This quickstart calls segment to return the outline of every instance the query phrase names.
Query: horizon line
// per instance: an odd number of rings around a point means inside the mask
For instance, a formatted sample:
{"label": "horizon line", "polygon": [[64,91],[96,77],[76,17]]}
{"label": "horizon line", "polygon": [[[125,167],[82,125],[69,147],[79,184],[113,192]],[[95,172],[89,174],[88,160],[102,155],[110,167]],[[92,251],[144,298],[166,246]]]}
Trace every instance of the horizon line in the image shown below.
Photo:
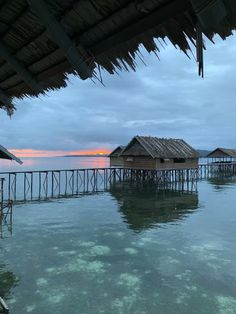
{"label": "horizon line", "polygon": [[110,154],[111,150],[107,149],[108,148],[81,150],[76,150],[71,151],[65,150],[46,150],[30,149],[28,148],[24,149],[20,149],[10,148],[12,149],[8,149],[11,153],[18,157],[22,158],[27,157],[58,157],[71,156],[75,155],[78,156],[89,155],[93,156],[98,155],[103,156],[109,154]]}

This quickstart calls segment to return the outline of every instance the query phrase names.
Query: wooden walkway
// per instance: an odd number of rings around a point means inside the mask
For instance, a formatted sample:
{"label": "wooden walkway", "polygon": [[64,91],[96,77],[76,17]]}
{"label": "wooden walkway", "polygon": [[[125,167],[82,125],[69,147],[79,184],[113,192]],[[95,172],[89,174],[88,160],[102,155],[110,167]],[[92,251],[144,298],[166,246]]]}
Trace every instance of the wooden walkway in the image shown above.
{"label": "wooden walkway", "polygon": [[198,180],[219,177],[224,177],[236,175],[236,163],[216,163],[214,164],[201,164],[198,168],[188,169],[172,169],[156,170],[142,169],[120,168],[102,168],[80,169],[58,170],[31,171],[19,172],[0,172],[1,193],[0,208],[2,211],[10,206],[9,199],[13,202],[35,200],[46,200],[50,198],[66,197],[76,195],[83,193],[88,193],[96,191],[103,191],[107,189],[112,182],[130,182],[137,181],[148,182],[150,181],[156,184],[158,188],[172,188],[180,190],[188,189],[189,190],[194,189]]}

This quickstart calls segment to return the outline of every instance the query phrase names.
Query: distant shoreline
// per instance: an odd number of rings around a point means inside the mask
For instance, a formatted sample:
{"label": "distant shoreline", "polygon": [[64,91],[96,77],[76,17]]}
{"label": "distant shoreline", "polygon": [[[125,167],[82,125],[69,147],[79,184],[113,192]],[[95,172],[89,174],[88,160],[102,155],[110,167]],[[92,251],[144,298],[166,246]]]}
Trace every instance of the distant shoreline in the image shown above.
{"label": "distant shoreline", "polygon": [[61,157],[108,157],[108,154],[101,154],[103,155],[99,154],[94,154],[96,155],[92,154],[94,155],[65,155]]}

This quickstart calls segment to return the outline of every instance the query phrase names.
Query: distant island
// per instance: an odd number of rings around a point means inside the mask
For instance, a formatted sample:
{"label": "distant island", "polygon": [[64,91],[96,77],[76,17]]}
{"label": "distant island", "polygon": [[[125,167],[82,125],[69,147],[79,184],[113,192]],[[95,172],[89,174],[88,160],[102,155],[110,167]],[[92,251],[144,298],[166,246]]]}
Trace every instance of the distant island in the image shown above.
{"label": "distant island", "polygon": [[200,158],[203,158],[207,156],[211,151],[207,150],[202,150],[198,149],[197,151],[198,151]]}
{"label": "distant island", "polygon": [[[107,157],[110,155],[108,154],[76,154],[72,155],[65,155],[62,157]],[[197,149],[198,154],[199,152],[199,157],[202,158],[206,157],[211,151],[207,150],[205,150]]]}
{"label": "distant island", "polygon": [[77,155],[65,155],[62,157],[108,157],[108,154],[79,154]]}

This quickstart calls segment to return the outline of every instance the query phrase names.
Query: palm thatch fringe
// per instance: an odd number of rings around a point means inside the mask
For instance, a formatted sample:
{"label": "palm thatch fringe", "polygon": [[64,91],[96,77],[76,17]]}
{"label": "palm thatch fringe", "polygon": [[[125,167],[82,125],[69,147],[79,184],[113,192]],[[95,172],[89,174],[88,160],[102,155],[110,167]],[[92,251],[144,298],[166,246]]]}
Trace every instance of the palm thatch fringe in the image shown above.
{"label": "palm thatch fringe", "polygon": [[[100,68],[114,74],[121,70],[129,71],[137,69],[136,58],[140,56],[140,44],[150,53],[153,52],[158,56],[161,45],[165,44],[165,39],[169,38],[173,45],[183,51],[187,56],[190,49],[190,42],[196,46],[199,66],[199,74],[203,76],[203,46],[202,33],[211,40],[215,34],[219,34],[223,39],[230,35],[236,26],[236,1],[230,0],[108,0],[97,1],[93,0],[80,1],[76,0],[63,1],[51,0],[46,1],[40,0],[42,7],[38,6],[38,0],[20,0],[10,1],[0,0],[0,26],[1,46],[4,52],[0,56],[0,107],[12,113],[14,109],[12,102],[13,97],[22,98],[26,96],[36,96],[40,93],[45,93],[50,90],[58,89],[67,85],[67,78],[70,73],[79,74],[83,78],[99,78]],[[48,20],[42,16],[52,17],[53,22],[53,30]]]}

